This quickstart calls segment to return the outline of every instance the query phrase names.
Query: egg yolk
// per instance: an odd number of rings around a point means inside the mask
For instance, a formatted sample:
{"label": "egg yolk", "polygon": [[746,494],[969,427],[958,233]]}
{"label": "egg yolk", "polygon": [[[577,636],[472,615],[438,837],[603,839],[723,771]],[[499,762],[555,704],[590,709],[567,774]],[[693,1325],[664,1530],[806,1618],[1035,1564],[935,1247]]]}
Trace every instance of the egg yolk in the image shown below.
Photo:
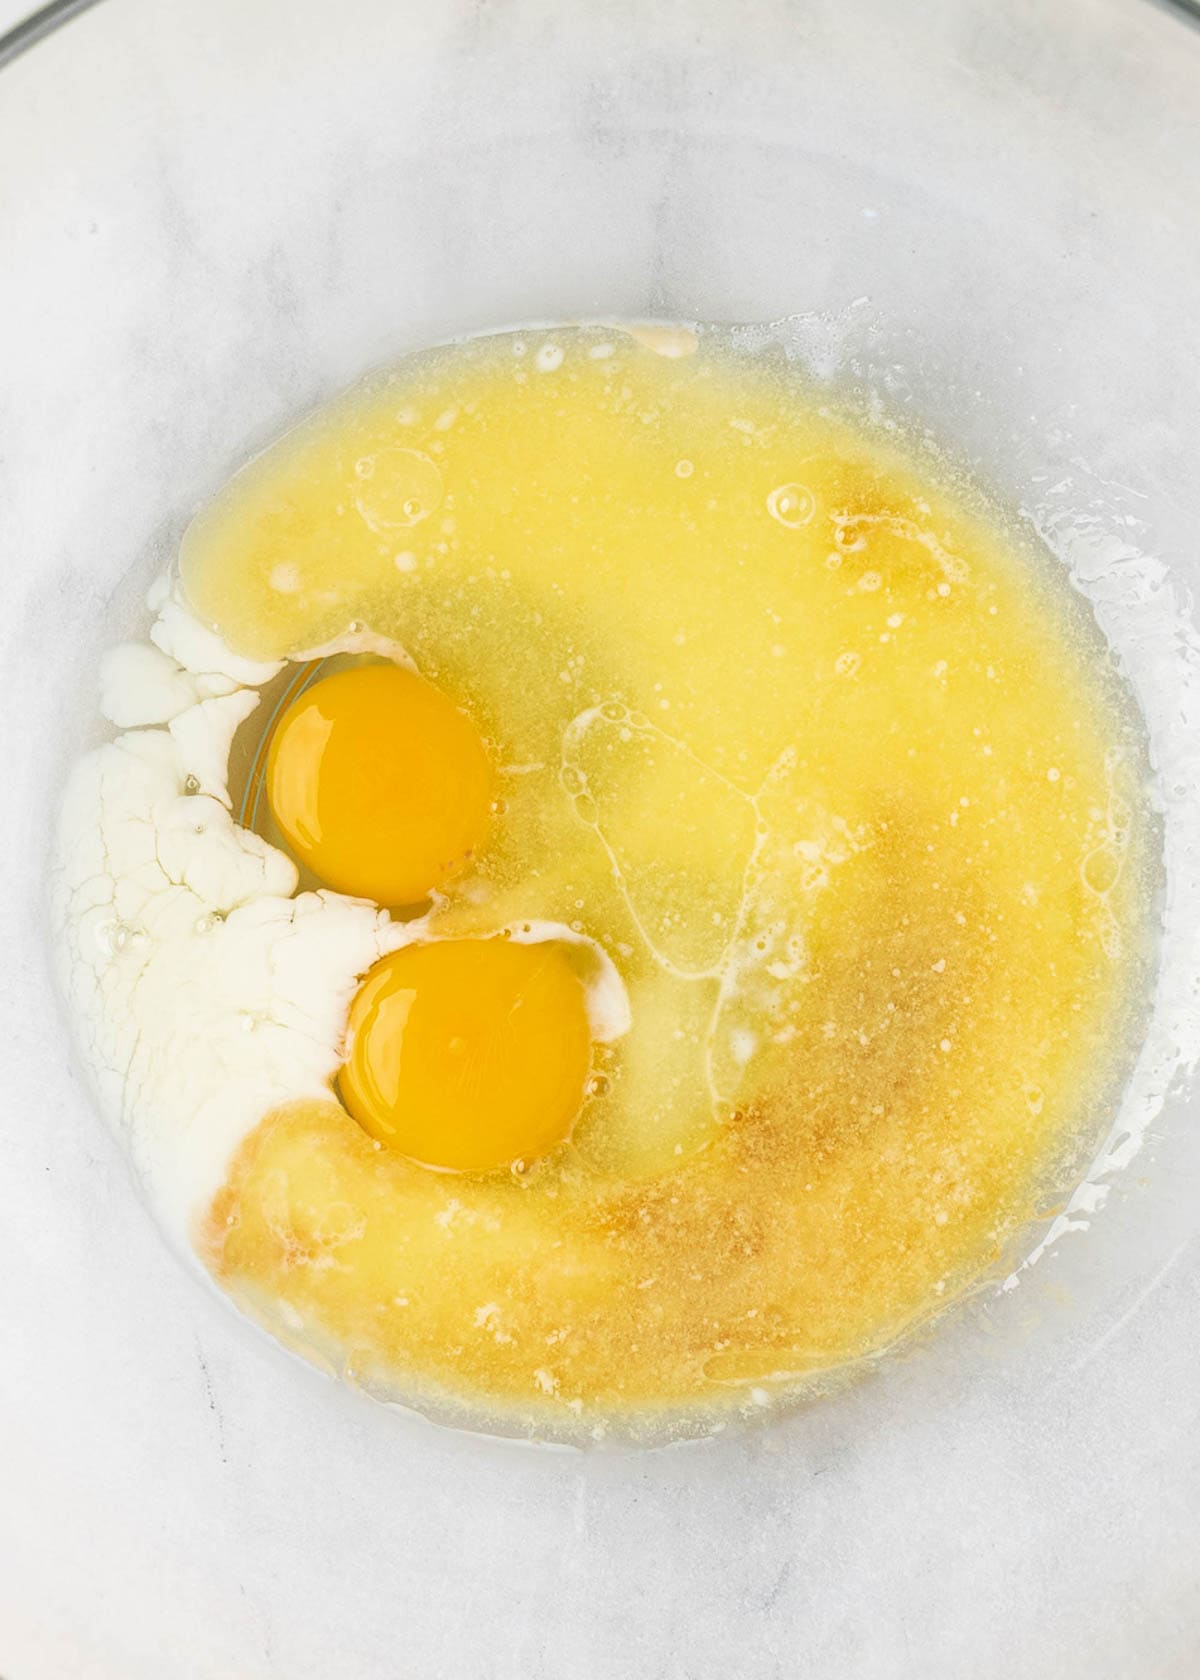
{"label": "egg yolk", "polygon": [[293,702],[276,728],[267,760],[267,794],[274,817],[297,857],[331,888],[388,905],[414,904],[462,870],[486,832],[491,795],[492,769],[477,729],[446,694],[408,669],[390,665],[371,665],[345,670],[316,683]]}
{"label": "egg yolk", "polygon": [[583,987],[562,948],[551,943],[523,944],[495,938],[450,940],[406,947],[381,961],[369,973],[352,1003],[348,1028],[348,1057],[340,1076],[341,1094],[350,1112],[371,1136],[414,1160],[439,1168],[480,1171],[533,1160],[549,1152],[567,1136],[583,1101],[590,1063],[590,1032]]}

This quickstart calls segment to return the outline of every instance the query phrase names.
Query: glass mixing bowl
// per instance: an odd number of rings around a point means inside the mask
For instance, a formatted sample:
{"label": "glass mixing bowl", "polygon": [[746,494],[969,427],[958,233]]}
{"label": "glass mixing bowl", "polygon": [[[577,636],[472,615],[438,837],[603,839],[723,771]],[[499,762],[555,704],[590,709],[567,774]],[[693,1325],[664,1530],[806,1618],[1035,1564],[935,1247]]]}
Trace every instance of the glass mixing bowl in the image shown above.
{"label": "glass mixing bowl", "polygon": [[[1149,0],[934,0],[918,9],[880,0],[553,4],[545,0],[175,0],[105,0],[6,65],[0,77],[0,497],[6,793],[3,884],[5,1058],[0,1455],[0,1669],[13,1680],[440,1675],[638,1677],[769,1676],[1186,1680],[1200,1663],[1196,1338],[1200,1314],[1200,1108],[1184,1074],[1197,1052],[1200,655],[1188,587],[1197,581],[1200,190],[1200,31]],[[1041,534],[1089,598],[1146,715],[1163,808],[1169,876],[1160,979],[1146,1050],[1089,1181],[1045,1225],[1024,1263],[986,1285],[957,1317],[843,1394],[766,1427],[654,1453],[552,1451],[454,1433],[375,1405],[284,1356],[172,1265],[75,1070],[48,977],[42,907],[46,834],[64,767],[90,727],[98,651],[140,623],[143,586],[174,552],[189,514],[245,456],[363,370],[415,344],[519,321],[608,317],[775,321],[804,370],[938,438]]]}

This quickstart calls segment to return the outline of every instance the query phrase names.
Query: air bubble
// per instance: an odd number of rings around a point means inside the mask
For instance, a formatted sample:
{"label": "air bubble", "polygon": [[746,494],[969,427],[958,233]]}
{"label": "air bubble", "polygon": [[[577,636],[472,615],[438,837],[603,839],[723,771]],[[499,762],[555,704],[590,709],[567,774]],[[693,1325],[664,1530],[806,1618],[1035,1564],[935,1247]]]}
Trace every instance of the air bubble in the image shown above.
{"label": "air bubble", "polygon": [[779,523],[789,529],[797,529],[806,525],[812,520],[816,506],[815,498],[807,487],[798,483],[788,483],[775,487],[766,498],[766,507],[771,516]]}
{"label": "air bubble", "polygon": [[374,457],[371,474],[363,474],[359,462],[359,476],[366,479],[356,496],[356,506],[365,523],[374,531],[382,532],[414,525],[434,512],[443,500],[444,489],[440,470],[428,456],[415,450],[393,446],[379,450]]}
{"label": "air bubble", "polygon": [[1089,853],[1082,862],[1082,876],[1084,883],[1090,891],[1102,897],[1112,889],[1120,875],[1121,860],[1111,847],[1102,845]]}
{"label": "air bubble", "polygon": [[694,470],[693,464],[690,460],[684,459],[680,459],[675,466],[675,475],[681,479],[685,479],[691,476]]}
{"label": "air bubble", "polygon": [[198,778],[193,774],[188,774],[185,779],[183,785],[184,794],[188,796],[196,796],[200,791],[201,784]]}

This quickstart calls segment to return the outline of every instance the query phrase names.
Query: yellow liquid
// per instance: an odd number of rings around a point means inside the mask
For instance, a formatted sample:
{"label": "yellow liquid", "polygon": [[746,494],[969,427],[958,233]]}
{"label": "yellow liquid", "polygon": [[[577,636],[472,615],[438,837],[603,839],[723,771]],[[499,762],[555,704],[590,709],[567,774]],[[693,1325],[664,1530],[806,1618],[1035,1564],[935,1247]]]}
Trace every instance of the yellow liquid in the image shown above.
{"label": "yellow liquid", "polygon": [[673,360],[620,331],[592,328],[480,340],[417,357],[308,422],[246,468],[189,530],[181,570],[191,604],[239,652],[294,656],[361,622],[402,643],[421,670],[465,706],[490,742],[503,802],[482,855],[436,916],[439,931],[478,935],[524,919],[567,923],[602,944],[621,970],[633,1010],[630,1033],[595,1055],[595,1090],[566,1145],[522,1176],[440,1175],[380,1149],[333,1100],[268,1114],[239,1155],[199,1240],[216,1275],[248,1308],[391,1394],[448,1398],[550,1429],[697,1415],[791,1389],[889,1343],[981,1275],[1077,1160],[1122,1072],[1145,967],[1153,833],[1142,801],[1138,742],[1084,610],[971,501],[936,488],[893,447],[830,418],[785,374],[706,350]]}

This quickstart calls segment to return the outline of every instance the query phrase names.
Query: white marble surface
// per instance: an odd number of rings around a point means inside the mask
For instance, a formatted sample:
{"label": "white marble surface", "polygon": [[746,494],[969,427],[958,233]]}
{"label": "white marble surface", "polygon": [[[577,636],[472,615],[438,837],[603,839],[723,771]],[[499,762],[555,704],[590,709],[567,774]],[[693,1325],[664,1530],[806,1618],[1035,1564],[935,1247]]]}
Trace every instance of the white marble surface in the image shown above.
{"label": "white marble surface", "polygon": [[1036,473],[1071,478],[1080,447],[1169,574],[1196,577],[1200,36],[1165,11],[1131,0],[945,0],[903,9],[885,0],[553,6],[536,0],[452,0],[438,8],[377,0],[108,0],[0,75],[0,598],[0,687],[7,821],[0,831],[0,990],[9,1037],[0,1114],[0,1670],[6,1680],[718,1680],[1190,1680],[1200,1669],[1200,1273],[1198,1109],[1178,1097],[1106,1213],[1011,1296],[985,1298],[962,1321],[838,1400],[758,1433],[650,1455],[556,1453],[472,1439],[390,1415],[290,1361],[205,1293],[167,1254],[76,1077],[46,977],[39,906],[42,838],[64,752],[91,708],[95,651],[132,621],[140,581],[169,553],[191,505],[242,456],[322,393],[412,339],[520,318],[613,312],[759,318],[873,297],[926,381],[907,395],[1016,497]]}

